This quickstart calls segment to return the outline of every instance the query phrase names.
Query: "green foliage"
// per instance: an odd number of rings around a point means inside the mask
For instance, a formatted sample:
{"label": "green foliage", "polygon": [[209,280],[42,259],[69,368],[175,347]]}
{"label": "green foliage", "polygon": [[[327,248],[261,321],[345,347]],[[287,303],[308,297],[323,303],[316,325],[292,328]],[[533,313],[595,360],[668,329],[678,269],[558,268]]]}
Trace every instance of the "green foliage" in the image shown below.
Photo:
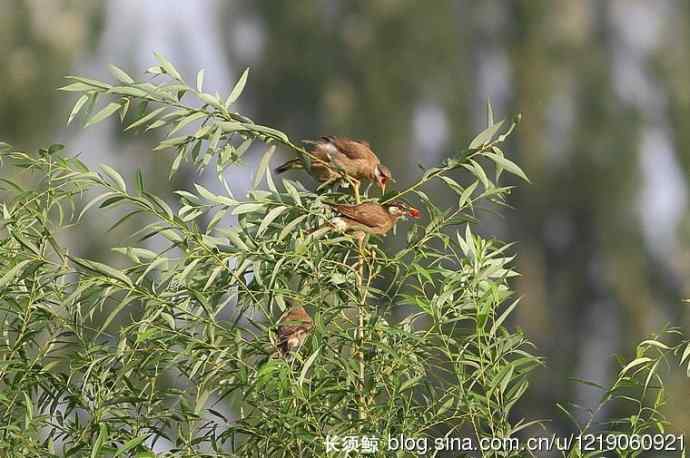
{"label": "green foliage", "polygon": [[[166,449],[168,455],[323,456],[327,436],[367,435],[425,437],[466,434],[509,438],[535,423],[515,416],[514,408],[528,388],[528,375],[540,362],[526,337],[505,325],[519,303],[508,283],[515,273],[509,245],[478,235],[472,228],[485,201],[501,204],[511,189],[498,184],[504,171],[527,179],[522,170],[499,149],[519,121],[494,123],[491,113],[488,128],[439,166],[427,170],[411,186],[380,198],[386,203],[404,197],[419,201],[427,218],[416,224],[400,223],[396,236],[407,241],[396,253],[384,250],[376,240],[368,240],[364,254],[350,236],[320,229],[333,214],[327,202],[353,200],[347,193],[318,194],[287,178],[276,184],[269,170],[271,156],[278,144],[309,160],[309,153],[280,132],[230,110],[248,81],[245,71],[227,98],[203,92],[203,70],[191,88],[171,63],[157,54],[159,64],[148,70],[154,79],[141,83],[113,65],[115,85],[74,76],[64,90],[82,93],[68,118],[84,117],[87,126],[119,113],[127,129],[164,130],[168,136],[154,149],[175,151],[171,175],[185,162],[202,171],[214,161],[226,194],[215,194],[200,185],[162,198],[146,191],[143,175],[125,176],[105,165],[95,172],[56,145],[33,155],[2,144],[0,159],[15,179],[2,181],[3,202],[0,247],[0,450],[23,456],[149,456],[154,447]],[[121,267],[78,257],[62,243],[87,212],[117,216],[111,230],[136,215],[147,220],[122,246],[113,248]],[[286,359],[277,354],[276,320],[291,304],[301,304],[314,316],[315,328],[299,352]],[[236,165],[254,143],[267,144],[247,199],[236,199],[222,172]],[[457,194],[457,206],[441,209],[422,188],[437,179]],[[168,245],[156,253],[143,246],[152,237]],[[238,222],[230,229],[221,223],[231,214]],[[643,364],[626,367],[622,377]]]}

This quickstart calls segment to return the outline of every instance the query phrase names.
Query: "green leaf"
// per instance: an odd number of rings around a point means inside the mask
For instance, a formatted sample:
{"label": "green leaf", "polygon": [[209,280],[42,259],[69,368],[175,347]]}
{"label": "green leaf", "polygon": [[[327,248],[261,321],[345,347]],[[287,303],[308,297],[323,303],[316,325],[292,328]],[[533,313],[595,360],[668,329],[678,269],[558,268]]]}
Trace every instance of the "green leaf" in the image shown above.
{"label": "green leaf", "polygon": [[230,214],[237,215],[248,213],[256,212],[264,208],[266,204],[258,203],[243,203],[236,207]]}
{"label": "green leaf", "polygon": [[646,363],[652,361],[652,359],[648,357],[639,357],[641,358],[637,358],[631,362],[627,365],[620,371],[619,376],[620,377],[627,373],[627,372],[633,368]]}
{"label": "green leaf", "polygon": [[490,126],[476,136],[469,145],[469,149],[478,149],[484,146],[490,142],[503,125],[504,121],[503,120],[499,122]]}
{"label": "green leaf", "polygon": [[257,238],[258,237],[262,236],[265,231],[273,221],[285,211],[289,208],[285,206],[278,206],[269,211],[262,221],[256,233]]}
{"label": "green leaf", "polygon": [[0,280],[0,289],[4,288],[12,282],[17,276],[21,274],[26,266],[33,261],[29,260],[25,260],[20,262],[10,269]]}
{"label": "green leaf", "polygon": [[301,371],[298,381],[298,385],[301,387],[305,379],[307,373],[309,369],[313,364],[318,356],[319,352],[320,352],[320,348],[318,348],[306,361]]}
{"label": "green leaf", "polygon": [[68,119],[67,124],[68,126],[72,122],[89,99],[89,95],[84,94],[80,97],[75,104],[74,107],[71,112]]}
{"label": "green leaf", "polygon": [[302,206],[302,202],[299,193],[295,187],[289,180],[285,179],[283,179],[283,185],[286,190],[288,193],[293,199],[298,206]]}
{"label": "green leaf", "polygon": [[510,173],[518,176],[527,182],[530,182],[526,175],[518,165],[503,156],[490,152],[486,152],[484,155],[493,159],[497,166],[501,167]]}
{"label": "green leaf", "polygon": [[231,198],[225,196],[217,195],[212,193],[202,186],[198,184],[194,184],[195,187],[200,196],[208,200],[222,205],[231,206],[237,205],[238,203],[237,201]]}
{"label": "green leaf", "polygon": [[494,323],[490,331],[490,335],[494,336],[497,330],[512,312],[519,303],[520,299],[518,298],[508,307],[506,309]]}
{"label": "green leaf", "polygon": [[[116,458],[125,454],[129,451],[137,447],[141,444],[146,440],[146,436],[140,436],[132,439],[123,444],[115,453],[112,457]],[[138,457],[142,455],[141,453],[137,455]]]}
{"label": "green leaf", "polygon": [[111,86],[110,84],[106,83],[100,81],[82,77],[76,76],[67,76],[66,79],[71,80],[77,81],[85,84],[93,88],[108,90]]}
{"label": "green leaf", "polygon": [[178,81],[182,81],[182,77],[169,60],[168,60],[162,55],[160,53],[154,52],[154,55],[159,62],[162,69],[169,75]]}
{"label": "green leaf", "polygon": [[275,151],[275,146],[270,146],[263,155],[259,163],[253,182],[253,188],[257,188],[262,179],[265,173],[269,166],[271,157]]}
{"label": "green leaf", "polygon": [[130,287],[133,287],[132,281],[122,271],[98,262],[76,257],[70,257],[70,259],[79,265],[87,269],[103,275],[107,277],[113,278],[123,282]]}
{"label": "green leaf", "polygon": [[196,81],[196,87],[198,92],[203,92],[203,87],[205,70],[201,69],[197,74]]}
{"label": "green leaf", "polygon": [[247,79],[249,71],[248,67],[242,74],[240,78],[233,88],[227,99],[226,98],[225,107],[227,108],[238,99],[242,92],[246,84]]}
{"label": "green leaf", "polygon": [[116,86],[109,89],[108,93],[126,96],[130,96],[142,98],[146,98],[149,94],[145,91],[141,89],[135,87],[121,86]]}
{"label": "green leaf", "polygon": [[125,128],[124,130],[127,131],[143,124],[154,118],[168,107],[163,106],[153,111],[140,118]]}
{"label": "green leaf", "polygon": [[401,386],[399,390],[402,394],[402,392],[412,388],[417,385],[418,385],[420,381],[424,379],[425,375],[420,375],[409,379],[404,382]]}
{"label": "green leaf", "polygon": [[84,127],[88,127],[104,120],[116,112],[121,108],[121,103],[111,102],[105,107],[89,119]]}
{"label": "green leaf", "polygon": [[82,209],[80,213],[77,218],[77,222],[81,220],[83,216],[88,210],[90,208],[101,200],[106,198],[109,197],[114,196],[117,194],[114,192],[107,192],[105,193],[97,196],[87,203]]}
{"label": "green leaf", "polygon": [[101,334],[107,329],[110,324],[119,313],[130,303],[137,297],[134,296],[126,296],[109,314],[106,319],[101,326],[99,330],[99,334]]}
{"label": "green leaf", "polygon": [[108,435],[107,424],[102,422],[99,425],[99,433],[93,445],[91,452],[91,458],[95,458],[100,456],[100,451],[106,440]]}
{"label": "green leaf", "polygon": [[126,84],[133,84],[134,80],[124,71],[118,67],[110,63],[109,68],[114,77],[120,81]]}
{"label": "green leaf", "polygon": [[248,251],[249,249],[248,247],[241,238],[236,229],[231,229],[226,232],[227,239],[242,251]]}
{"label": "green leaf", "polygon": [[305,214],[296,218],[290,222],[286,225],[284,227],[279,234],[278,241],[282,241],[289,233],[292,233],[295,228],[310,215]]}
{"label": "green leaf", "polygon": [[688,343],[685,349],[681,358],[681,363],[682,365],[685,361],[690,355],[690,343]]}
{"label": "green leaf", "polygon": [[168,136],[172,135],[189,124],[195,121],[208,116],[205,112],[200,111],[191,114],[182,118],[176,126],[169,132]]}
{"label": "green leaf", "polygon": [[100,167],[105,174],[115,183],[118,190],[124,193],[126,193],[127,190],[125,181],[119,173],[109,166],[101,163]]}
{"label": "green leaf", "polygon": [[465,204],[468,202],[479,183],[479,181],[474,181],[473,183],[466,188],[465,189],[462,193],[459,200],[458,205],[460,209],[464,208]]}

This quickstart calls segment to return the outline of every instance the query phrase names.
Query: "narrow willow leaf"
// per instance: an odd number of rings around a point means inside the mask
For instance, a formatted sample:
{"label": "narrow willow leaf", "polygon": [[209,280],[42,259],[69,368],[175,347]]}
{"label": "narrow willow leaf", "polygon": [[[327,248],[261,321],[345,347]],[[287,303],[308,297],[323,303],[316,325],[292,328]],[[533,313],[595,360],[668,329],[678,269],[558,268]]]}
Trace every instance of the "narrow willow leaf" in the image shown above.
{"label": "narrow willow leaf", "polygon": [[459,208],[462,209],[464,208],[466,203],[469,202],[472,195],[479,183],[479,181],[475,181],[465,189],[462,193],[459,200],[458,205]]}
{"label": "narrow willow leaf", "polygon": [[487,126],[490,127],[494,125],[494,115],[492,106],[490,101],[487,101]]}
{"label": "narrow willow leaf", "polygon": [[154,55],[159,62],[162,69],[169,75],[178,81],[182,81],[182,77],[169,60],[159,53],[155,52],[154,51]]}
{"label": "narrow willow leaf", "polygon": [[142,125],[143,124],[153,119],[166,109],[167,107],[164,106],[152,111],[139,119],[135,121],[124,129],[126,131]]}
{"label": "narrow willow leaf", "polygon": [[98,262],[76,257],[70,257],[71,260],[83,267],[108,277],[116,279],[123,282],[132,288],[133,286],[131,279],[121,271],[107,265]]}
{"label": "narrow willow leaf", "polygon": [[283,181],[283,185],[286,190],[288,193],[293,199],[298,206],[302,206],[302,202],[299,193],[295,187],[289,180],[285,179]]}
{"label": "narrow willow leaf", "polygon": [[80,82],[76,82],[65,86],[58,88],[58,90],[68,92],[85,92],[94,90],[94,88],[86,84]]}
{"label": "narrow willow leaf", "polygon": [[3,276],[0,280],[0,289],[4,288],[12,282],[13,282],[16,277],[21,274],[26,266],[33,261],[29,260],[25,260],[20,262],[13,267],[8,271]]}
{"label": "narrow willow leaf", "polygon": [[633,369],[633,368],[646,363],[652,361],[652,359],[648,357],[639,357],[641,358],[637,358],[631,362],[622,369],[619,374],[619,378],[626,374],[629,370]]}
{"label": "narrow willow leaf", "polygon": [[[146,436],[140,436],[132,439],[126,442],[117,450],[113,456],[115,458],[126,455],[128,451],[133,450],[141,444],[146,440]],[[136,456],[142,455],[141,453]]]}
{"label": "narrow willow leaf", "polygon": [[472,141],[469,146],[470,149],[478,149],[490,142],[503,125],[504,121],[503,120],[499,122],[490,126],[476,136]]}
{"label": "narrow willow leaf", "polygon": [[77,81],[85,84],[93,88],[108,90],[111,86],[110,84],[96,80],[77,76],[67,76],[66,79]]}
{"label": "narrow willow leaf", "polygon": [[681,363],[682,365],[685,361],[690,355],[690,343],[688,343],[685,349],[681,358]]}
{"label": "narrow willow leaf", "polygon": [[89,99],[89,95],[84,94],[80,97],[75,104],[69,116],[67,123],[69,126],[72,122]]}
{"label": "narrow willow leaf", "polygon": [[103,172],[115,183],[118,190],[124,193],[126,193],[127,190],[125,181],[119,173],[109,166],[101,163],[100,167]]}
{"label": "narrow willow leaf", "polygon": [[200,111],[191,114],[183,118],[178,123],[169,133],[169,136],[173,135],[173,134],[186,126],[191,123],[207,116],[205,112]]}
{"label": "narrow willow leaf", "polygon": [[491,158],[496,164],[496,165],[501,167],[510,173],[518,176],[527,182],[530,182],[526,175],[518,165],[506,158],[495,153],[488,152],[483,154]]}
{"label": "narrow willow leaf", "polygon": [[76,221],[79,222],[82,218],[85,213],[93,206],[99,202],[99,201],[112,196],[114,196],[117,194],[114,192],[106,192],[106,193],[99,195],[95,197],[85,205],[79,214]]}
{"label": "narrow willow leaf", "polygon": [[101,334],[107,329],[110,324],[119,313],[129,304],[137,297],[129,294],[122,300],[120,302],[109,314],[106,319],[101,326],[100,331],[99,329],[99,334]]}
{"label": "narrow willow leaf", "polygon": [[133,84],[134,80],[124,71],[118,67],[112,64],[109,64],[109,68],[114,77],[120,81],[126,84]]}
{"label": "narrow willow leaf", "polygon": [[225,105],[226,109],[239,98],[245,87],[249,71],[248,67],[242,74],[240,78],[233,88],[231,92],[226,100]]}
{"label": "narrow willow leaf", "polygon": [[269,211],[262,221],[256,233],[256,236],[259,237],[263,235],[263,234],[272,222],[285,211],[289,208],[285,206],[278,206]]}
{"label": "narrow willow leaf", "polygon": [[270,164],[270,160],[275,151],[275,146],[270,146],[263,155],[259,163],[253,182],[253,188],[257,188]]}
{"label": "narrow willow leaf", "polygon": [[108,436],[108,432],[106,423],[99,423],[99,433],[94,443],[92,448],[90,457],[95,458],[101,455],[101,449],[106,441]]}
{"label": "narrow willow leaf", "polygon": [[194,269],[196,266],[201,260],[202,259],[198,258],[196,259],[195,259],[186,266],[178,278],[180,282],[184,282],[189,275]]}
{"label": "narrow willow leaf", "polygon": [[121,103],[111,102],[105,107],[89,119],[84,127],[88,127],[104,120],[116,112],[121,108]]}
{"label": "narrow willow leaf", "polygon": [[309,215],[305,214],[296,218],[290,222],[286,225],[284,227],[280,233],[277,241],[282,241],[288,234],[292,233],[294,229],[306,219]]}
{"label": "narrow willow leaf", "polygon": [[140,285],[143,281],[148,273],[152,271],[154,269],[162,265],[167,263],[169,261],[168,258],[164,257],[160,257],[151,263],[149,265],[139,277],[135,282],[135,284]]}
{"label": "narrow willow leaf", "polygon": [[322,348],[318,348],[306,361],[301,371],[298,381],[298,385],[301,386],[303,385],[306,375],[318,356],[321,349]]}
{"label": "narrow willow leaf", "polygon": [[230,197],[218,195],[212,193],[202,186],[198,184],[194,184],[195,187],[200,196],[210,201],[223,205],[230,206],[234,206],[238,204],[238,202]]}
{"label": "narrow willow leaf", "polygon": [[497,330],[499,329],[502,324],[512,312],[519,303],[520,299],[518,298],[508,307],[506,309],[494,323],[490,331],[490,335],[495,335]]}
{"label": "narrow willow leaf", "polygon": [[234,209],[230,214],[237,215],[248,213],[256,212],[263,209],[265,205],[261,203],[244,203],[234,208]]}
{"label": "narrow willow leaf", "polygon": [[237,247],[242,251],[248,251],[249,249],[248,247],[241,238],[237,231],[237,230],[232,229],[227,231],[226,235],[228,239],[231,243]]}
{"label": "narrow willow leaf", "polygon": [[203,288],[204,292],[205,291],[213,284],[215,280],[224,268],[223,266],[217,266],[212,272]]}
{"label": "narrow willow leaf", "polygon": [[125,96],[129,96],[141,98],[145,98],[148,97],[148,93],[141,89],[135,87],[121,86],[116,86],[108,90],[108,93],[113,94]]}
{"label": "narrow willow leaf", "polygon": [[202,69],[197,73],[196,82],[196,87],[198,92],[203,92],[204,77],[205,71],[206,70]]}
{"label": "narrow willow leaf", "polygon": [[412,388],[417,385],[418,385],[420,381],[424,379],[424,375],[420,375],[409,379],[404,382],[401,386],[398,392],[402,392]]}

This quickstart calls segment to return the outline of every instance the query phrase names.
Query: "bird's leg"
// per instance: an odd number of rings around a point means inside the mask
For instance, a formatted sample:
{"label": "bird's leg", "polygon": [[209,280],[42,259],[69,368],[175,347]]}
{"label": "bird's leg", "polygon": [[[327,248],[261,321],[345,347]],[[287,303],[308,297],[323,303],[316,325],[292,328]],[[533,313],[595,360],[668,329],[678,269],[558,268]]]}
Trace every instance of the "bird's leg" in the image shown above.
{"label": "bird's leg", "polygon": [[356,204],[360,204],[361,203],[360,192],[360,181],[357,179],[350,177],[348,177],[348,181],[352,184]]}
{"label": "bird's leg", "polygon": [[317,191],[319,191],[324,188],[325,188],[335,182],[338,178],[337,175],[336,177],[332,177],[328,179],[322,183],[317,187]]}

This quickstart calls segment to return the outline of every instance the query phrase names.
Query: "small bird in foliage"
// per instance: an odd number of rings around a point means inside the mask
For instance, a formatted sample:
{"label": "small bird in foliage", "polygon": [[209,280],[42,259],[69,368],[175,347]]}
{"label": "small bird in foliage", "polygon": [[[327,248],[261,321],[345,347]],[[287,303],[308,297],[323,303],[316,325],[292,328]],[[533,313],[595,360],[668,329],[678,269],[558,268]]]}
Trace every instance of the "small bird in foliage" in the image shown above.
{"label": "small bird in foliage", "polygon": [[403,216],[409,216],[416,219],[420,218],[421,214],[419,210],[399,201],[389,204],[382,205],[372,202],[368,202],[356,205],[330,204],[339,215],[335,217],[330,221],[336,230],[343,232],[355,232],[356,238],[363,238],[364,234],[380,235],[384,235],[392,229],[399,218]]}
{"label": "small bird in foliage", "polygon": [[[340,170],[355,180],[354,185],[358,195],[359,180],[366,179],[376,182],[383,192],[388,181],[392,179],[390,170],[382,164],[367,142],[331,136],[323,136],[319,140],[305,142],[313,145],[310,152],[313,156],[310,166],[310,172],[326,186],[342,178]],[[304,162],[300,159],[293,159],[275,169],[278,174],[291,169],[304,168]]]}
{"label": "small bird in foliage", "polygon": [[278,347],[282,356],[286,356],[290,353],[299,349],[306,339],[313,327],[313,320],[302,306],[296,306],[291,308],[280,318],[278,326]]}

